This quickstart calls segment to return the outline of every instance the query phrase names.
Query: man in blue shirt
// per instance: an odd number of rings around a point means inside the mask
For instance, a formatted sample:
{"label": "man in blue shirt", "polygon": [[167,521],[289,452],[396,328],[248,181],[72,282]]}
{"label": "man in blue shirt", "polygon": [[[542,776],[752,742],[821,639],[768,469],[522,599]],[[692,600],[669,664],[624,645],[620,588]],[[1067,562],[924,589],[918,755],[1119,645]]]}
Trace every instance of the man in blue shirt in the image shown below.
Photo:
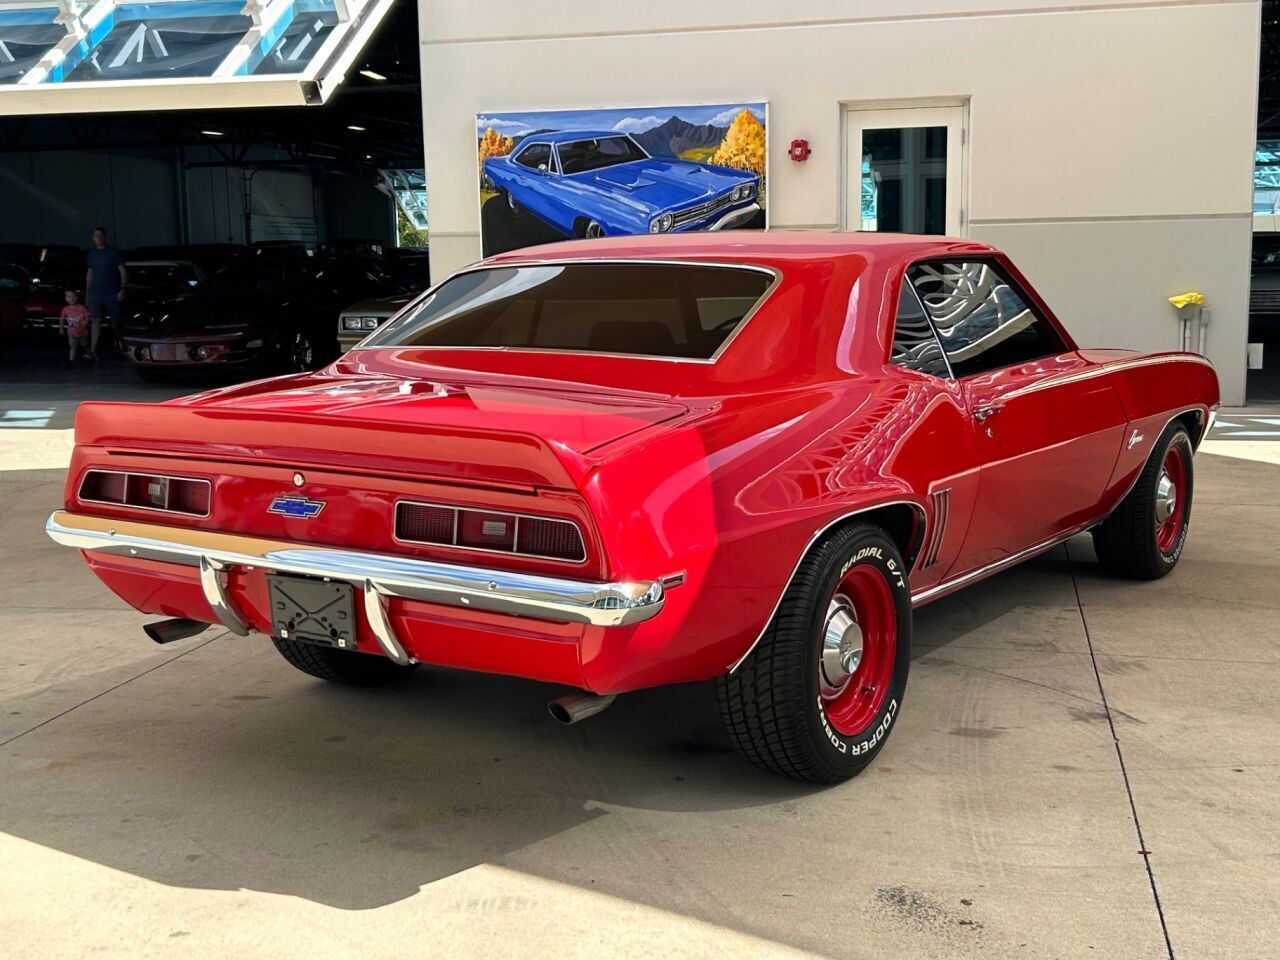
{"label": "man in blue shirt", "polygon": [[127,274],[123,257],[117,249],[108,245],[105,228],[98,226],[92,232],[93,247],[87,252],[86,303],[91,315],[91,340],[89,358],[96,359],[101,322],[106,319],[110,329],[120,323],[120,304],[123,300]]}

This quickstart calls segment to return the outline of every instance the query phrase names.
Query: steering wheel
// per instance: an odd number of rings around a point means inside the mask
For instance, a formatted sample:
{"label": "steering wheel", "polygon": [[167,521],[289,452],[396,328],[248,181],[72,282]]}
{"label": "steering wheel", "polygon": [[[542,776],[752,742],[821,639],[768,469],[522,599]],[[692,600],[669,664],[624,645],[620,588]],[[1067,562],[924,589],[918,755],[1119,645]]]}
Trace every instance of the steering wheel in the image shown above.
{"label": "steering wheel", "polygon": [[717,334],[733,330],[744,319],[745,314],[734,317],[731,317],[718,324],[707,332],[710,334]]}

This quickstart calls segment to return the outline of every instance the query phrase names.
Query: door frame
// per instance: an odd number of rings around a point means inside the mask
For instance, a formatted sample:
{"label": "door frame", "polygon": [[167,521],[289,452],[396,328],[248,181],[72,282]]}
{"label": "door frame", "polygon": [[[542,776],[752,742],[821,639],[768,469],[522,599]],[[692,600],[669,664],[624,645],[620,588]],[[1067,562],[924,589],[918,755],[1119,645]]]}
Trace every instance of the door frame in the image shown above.
{"label": "door frame", "polygon": [[[969,98],[947,98],[840,102],[841,126],[838,194],[840,198],[838,222],[841,230],[858,230],[861,222],[860,209],[861,161],[854,165],[849,143],[854,130],[867,129],[862,120],[878,121],[874,129],[883,127],[946,126],[948,130],[946,195],[947,199],[947,235],[967,238],[969,229]],[[856,200],[859,209],[857,218],[851,215],[850,206]],[[953,160],[959,176],[952,177]],[[932,119],[926,115],[936,110]]]}

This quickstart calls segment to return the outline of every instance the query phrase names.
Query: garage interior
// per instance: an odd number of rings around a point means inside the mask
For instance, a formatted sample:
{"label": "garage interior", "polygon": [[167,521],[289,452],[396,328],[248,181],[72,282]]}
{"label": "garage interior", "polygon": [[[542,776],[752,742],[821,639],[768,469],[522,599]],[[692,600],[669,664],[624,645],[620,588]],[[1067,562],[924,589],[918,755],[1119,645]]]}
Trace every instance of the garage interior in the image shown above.
{"label": "garage interior", "polygon": [[[163,400],[192,391],[192,381],[144,383],[112,355],[67,369],[64,343],[45,330],[23,330],[0,350],[0,652],[0,941],[28,960],[88,955],[143,957],[492,956],[604,957],[1265,958],[1274,956],[1279,889],[1280,653],[1273,624],[1280,611],[1280,292],[1272,316],[1257,297],[1271,235],[1280,240],[1280,180],[1261,144],[1280,143],[1280,0],[1263,0],[1251,342],[1263,343],[1264,368],[1248,371],[1248,407],[1225,411],[1197,457],[1196,524],[1178,576],[1137,587],[1099,575],[1087,535],[919,612],[902,728],[876,766],[841,789],[817,790],[761,775],[732,755],[707,684],[632,693],[595,721],[565,729],[546,721],[547,685],[445,670],[423,670],[401,686],[369,692],[310,682],[281,662],[269,644],[215,630],[159,648],[143,639],[144,616],[118,604],[75,556],[46,539],[42,522],[62,501],[75,407],[82,399]],[[417,3],[397,2],[342,85],[323,106],[0,117],[0,244],[89,247],[89,230],[101,224],[120,249],[226,243],[335,253],[427,247],[419,36]]]}

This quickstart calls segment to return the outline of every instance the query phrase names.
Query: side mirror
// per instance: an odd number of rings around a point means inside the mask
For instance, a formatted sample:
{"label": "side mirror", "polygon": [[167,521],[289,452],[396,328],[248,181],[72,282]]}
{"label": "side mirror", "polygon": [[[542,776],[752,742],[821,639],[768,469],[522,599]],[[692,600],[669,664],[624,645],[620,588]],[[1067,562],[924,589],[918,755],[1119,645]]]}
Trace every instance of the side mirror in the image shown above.
{"label": "side mirror", "polygon": [[540,174],[545,175],[548,173],[548,166],[545,162],[538,165],[537,169]]}

